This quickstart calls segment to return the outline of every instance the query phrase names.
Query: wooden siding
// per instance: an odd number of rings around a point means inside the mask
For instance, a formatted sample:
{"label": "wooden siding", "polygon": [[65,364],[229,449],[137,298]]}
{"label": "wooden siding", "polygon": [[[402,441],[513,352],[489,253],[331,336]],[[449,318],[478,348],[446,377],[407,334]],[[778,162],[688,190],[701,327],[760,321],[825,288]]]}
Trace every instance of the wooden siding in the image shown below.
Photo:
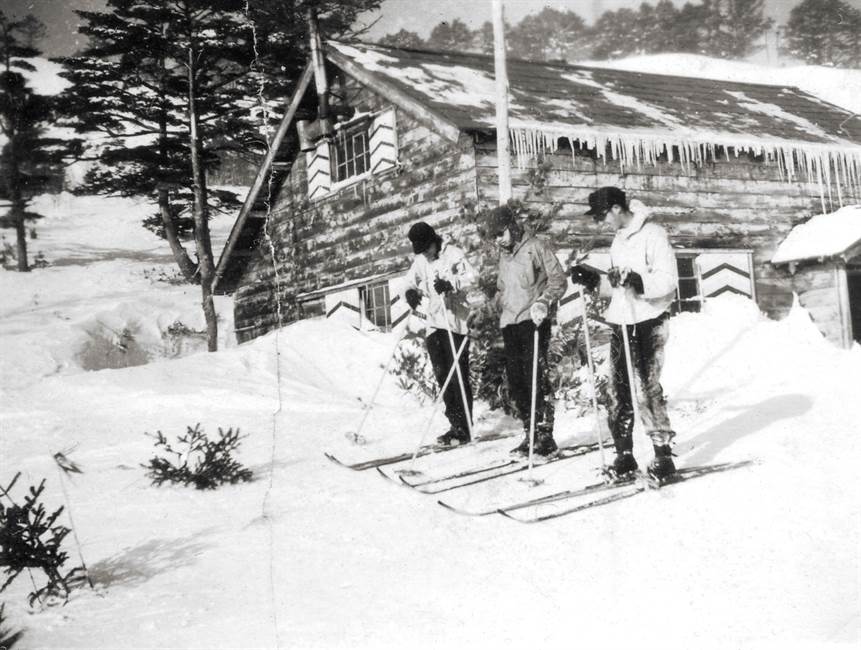
{"label": "wooden siding", "polygon": [[[396,117],[398,132],[398,167],[346,186],[314,202],[308,201],[305,156],[297,156],[292,169],[281,188],[264,230],[270,237],[261,237],[253,250],[234,296],[235,325],[238,340],[242,342],[263,334],[277,325],[279,318],[276,295],[281,303],[281,323],[306,315],[301,308],[294,308],[291,298],[295,295],[378,274],[406,270],[412,254],[405,233],[413,222],[423,220],[443,228],[456,223],[464,198],[475,198],[475,164],[471,137],[463,134],[457,144],[447,140],[398,107]],[[351,78],[345,78],[343,88],[357,112],[374,112],[392,105]],[[277,275],[272,262],[273,255],[277,261]]]}
{"label": "wooden siding", "polygon": [[[544,189],[539,194],[530,189],[530,178],[536,171],[528,169],[513,169],[513,196],[546,208],[555,202],[562,206],[553,230],[560,235],[559,247],[575,247],[578,240],[595,237],[594,246],[608,245],[612,238],[583,213],[588,209],[588,194],[600,186],[614,185],[626,190],[630,199],[639,199],[654,210],[655,219],[665,225],[675,246],[685,248],[752,248],[757,298],[762,308],[774,317],[784,315],[792,305],[791,283],[787,269],[772,267],[770,260],[777,246],[795,224],[822,210],[819,185],[782,180],[777,167],[741,158],[710,163],[687,174],[680,164],[667,162],[622,170],[617,162],[603,162],[584,156],[572,157],[570,151],[561,151],[543,158],[549,168],[543,173]],[[495,142],[486,141],[477,145],[476,153],[479,201],[492,204],[498,197],[497,186]]]}
{"label": "wooden siding", "polygon": [[841,305],[840,292],[846,290],[838,283],[838,274],[842,269],[842,265],[834,262],[807,264],[798,268],[792,276],[791,287],[798,295],[801,306],[807,310],[817,327],[829,341],[840,347],[846,347],[846,340],[849,334],[846,330]]}

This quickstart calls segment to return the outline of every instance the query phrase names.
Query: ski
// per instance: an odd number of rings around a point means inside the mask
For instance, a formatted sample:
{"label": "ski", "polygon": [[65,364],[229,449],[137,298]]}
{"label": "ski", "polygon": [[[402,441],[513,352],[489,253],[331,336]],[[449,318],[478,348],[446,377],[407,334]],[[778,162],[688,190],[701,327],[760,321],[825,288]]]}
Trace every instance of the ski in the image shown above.
{"label": "ski", "polygon": [[507,512],[545,503],[584,496],[594,492],[630,485],[640,478],[636,474],[623,478],[593,483],[582,488],[566,490],[506,506],[492,506],[485,510],[473,511],[458,508],[441,500],[437,501],[439,505],[455,513],[466,516],[487,516],[499,513],[500,509]]}
{"label": "ski", "polygon": [[[402,462],[413,458],[414,452],[408,452],[351,464],[343,462],[334,455],[328,452],[324,452],[325,457],[339,466],[356,471],[362,471]],[[515,436],[515,433],[492,433],[481,437],[465,445],[448,446],[434,445],[428,445],[420,448],[415,457],[420,457],[464,448],[481,443],[493,441]]]}
{"label": "ski", "polygon": [[[437,494],[478,484],[519,473],[529,469],[527,460],[523,459],[504,464],[498,467],[501,471],[489,475],[479,476],[476,474],[490,472],[495,468],[485,468],[466,475],[469,480],[439,487],[433,487],[441,483],[457,480],[457,476],[446,477],[430,482],[428,487],[410,485],[405,479],[401,478],[403,484],[412,487],[418,491],[427,494]],[[597,449],[597,443],[589,444],[575,445],[568,447],[561,447],[552,455],[548,457],[536,457],[533,462],[533,467],[542,467],[560,461],[580,456]]]}
{"label": "ski", "polygon": [[596,484],[580,490],[573,490],[571,495],[562,493],[554,498],[546,497],[524,502],[503,508],[498,508],[496,512],[510,519],[523,523],[537,523],[561,517],[631,497],[650,489],[657,490],[695,478],[715,473],[727,471],[751,465],[753,461],[747,460],[733,463],[722,463],[681,468],[672,477],[660,481],[654,478],[640,474],[622,483],[610,483],[603,486],[608,489],[622,487],[628,483],[638,483],[635,487],[594,499],[567,509],[533,517],[519,517],[510,513],[531,506],[538,506],[587,494],[584,490],[596,491],[602,488]]}
{"label": "ski", "polygon": [[[404,474],[400,474],[398,478],[401,484],[408,487],[417,489],[423,486],[472,476],[504,468],[518,463],[519,461],[513,459],[478,468],[472,468],[458,473],[436,478],[423,480],[416,482],[411,482],[406,478]],[[382,468],[378,467],[377,471],[387,479],[394,481],[394,478],[385,473]]]}

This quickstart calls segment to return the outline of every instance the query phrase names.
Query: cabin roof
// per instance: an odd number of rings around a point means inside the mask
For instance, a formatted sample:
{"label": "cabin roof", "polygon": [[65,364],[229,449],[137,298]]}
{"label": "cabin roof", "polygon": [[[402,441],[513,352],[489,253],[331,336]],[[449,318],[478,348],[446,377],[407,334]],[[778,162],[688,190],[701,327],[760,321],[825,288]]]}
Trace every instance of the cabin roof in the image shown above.
{"label": "cabin roof", "polygon": [[805,222],[794,227],[779,246],[772,259],[772,264],[787,264],[808,260],[822,260],[842,257],[856,249],[861,242],[861,205],[852,205],[843,207],[832,213],[817,215]]}
{"label": "cabin roof", "polygon": [[[660,136],[668,134],[684,138],[701,135],[716,144],[747,139],[767,139],[824,145],[861,146],[861,118],[853,119],[851,113],[793,87],[744,83],[597,68],[566,64],[508,60],[510,95],[509,117],[511,129],[536,129],[563,134],[606,132]],[[493,57],[488,55],[389,48],[377,45],[328,42],[330,54],[337,53],[440,114],[462,129],[493,129],[495,122],[495,90]]]}
{"label": "cabin roof", "polygon": [[[861,185],[861,118],[793,87],[733,82],[508,59],[510,102],[509,110],[511,143],[519,164],[526,164],[530,155],[557,148],[558,139],[578,140],[594,147],[601,158],[609,154],[623,165],[654,162],[665,154],[686,164],[701,162],[716,153],[715,146],[755,153],[776,161],[791,182],[797,162],[809,178],[818,178],[824,199],[823,182],[830,190],[832,170],[838,170],[842,180]],[[394,48],[375,45],[329,41],[326,47],[327,60],[403,109],[412,113],[454,142],[462,131],[491,131],[495,129],[495,90],[493,58],[487,55]],[[261,207],[260,190],[275,176],[276,186],[285,178],[298,149],[291,131],[295,111],[288,110],[241,210],[217,264],[213,290],[227,294],[236,288],[246,260],[261,235],[266,213]],[[296,104],[313,91],[309,66],[288,104]]]}

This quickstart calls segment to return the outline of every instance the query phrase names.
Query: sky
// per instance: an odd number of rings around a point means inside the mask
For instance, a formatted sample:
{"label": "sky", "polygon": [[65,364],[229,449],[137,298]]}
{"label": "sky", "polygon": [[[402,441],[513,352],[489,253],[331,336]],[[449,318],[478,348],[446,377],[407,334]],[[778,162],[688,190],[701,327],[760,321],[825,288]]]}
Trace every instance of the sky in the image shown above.
{"label": "sky", "polygon": [[[459,18],[474,28],[491,18],[491,0],[383,0],[380,10],[361,17],[361,21],[372,26],[366,38],[370,40],[403,29],[414,31],[425,38],[439,21]],[[84,44],[83,39],[76,31],[78,18],[73,9],[97,10],[105,8],[106,0],[2,0],[2,11],[8,15],[34,14],[46,24],[48,32],[41,46],[47,56],[72,55],[78,47]],[[642,0],[504,0],[506,19],[510,22],[517,22],[529,13],[535,13],[548,6],[558,9],[575,11],[590,24],[602,11],[638,7]],[[797,0],[765,0],[766,12],[780,23],[785,21]],[[861,0],[846,0],[852,5],[861,9]],[[673,0],[680,6],[686,0]]]}

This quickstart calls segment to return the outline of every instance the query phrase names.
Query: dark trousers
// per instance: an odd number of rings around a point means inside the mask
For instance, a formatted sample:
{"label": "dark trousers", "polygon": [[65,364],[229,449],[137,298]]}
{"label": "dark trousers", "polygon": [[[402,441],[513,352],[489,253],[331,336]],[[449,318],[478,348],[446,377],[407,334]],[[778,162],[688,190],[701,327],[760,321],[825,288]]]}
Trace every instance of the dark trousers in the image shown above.
{"label": "dark trousers", "polygon": [[[660,379],[664,358],[664,350],[668,335],[668,313],[656,318],[626,326],[632,351],[632,363],[635,377],[638,408],[646,430],[656,444],[668,444],[673,435],[666,407],[666,401]],[[617,453],[634,449],[632,436],[634,420],[630,383],[627,370],[625,349],[621,326],[613,324],[610,345],[610,380],[608,384],[608,420]]]}
{"label": "dark trousers", "polygon": [[[453,428],[465,431],[469,430],[468,424],[471,420],[473,399],[470,381],[469,362],[469,349],[470,343],[467,341],[459,359],[460,373],[463,380],[466,394],[469,416],[465,413],[457,372],[454,371],[443,396],[445,407],[445,414]],[[452,367],[455,355],[466,336],[452,332],[455,348],[453,352],[447,329],[436,329],[425,338],[428,352],[439,388],[442,387]]]}
{"label": "dark trousers", "polygon": [[[533,339],[536,329],[531,319],[504,327],[502,331],[506,362],[506,370],[510,395],[526,430],[528,430],[531,414],[532,371],[533,357]],[[538,350],[538,371],[536,397],[536,432],[552,434],[554,421],[555,403],[548,373],[548,352],[551,330],[550,320],[546,319],[538,328],[539,339]]]}

